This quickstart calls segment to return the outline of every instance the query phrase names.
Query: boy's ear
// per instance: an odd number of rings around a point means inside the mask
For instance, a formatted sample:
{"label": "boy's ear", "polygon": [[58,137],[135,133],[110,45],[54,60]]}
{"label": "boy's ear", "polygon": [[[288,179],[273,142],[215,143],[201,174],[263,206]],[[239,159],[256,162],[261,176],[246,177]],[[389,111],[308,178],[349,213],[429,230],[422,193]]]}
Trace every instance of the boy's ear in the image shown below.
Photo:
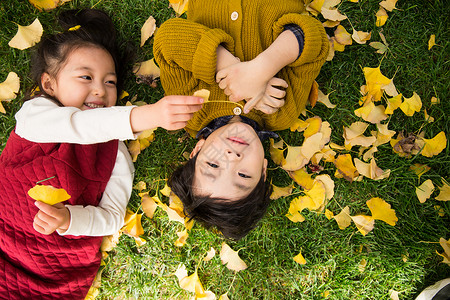
{"label": "boy's ear", "polygon": [[200,139],[197,143],[196,145],[190,154],[189,158],[193,158],[201,149],[204,143],[205,143],[205,139]]}
{"label": "boy's ear", "polygon": [[267,174],[267,170],[268,160],[266,159],[264,159],[263,165],[263,169],[262,171],[263,175],[261,176],[264,176],[264,181],[266,181]]}
{"label": "boy's ear", "polygon": [[44,72],[41,76],[41,84],[44,91],[46,93],[51,96],[54,96],[54,81],[52,77],[46,72]]}

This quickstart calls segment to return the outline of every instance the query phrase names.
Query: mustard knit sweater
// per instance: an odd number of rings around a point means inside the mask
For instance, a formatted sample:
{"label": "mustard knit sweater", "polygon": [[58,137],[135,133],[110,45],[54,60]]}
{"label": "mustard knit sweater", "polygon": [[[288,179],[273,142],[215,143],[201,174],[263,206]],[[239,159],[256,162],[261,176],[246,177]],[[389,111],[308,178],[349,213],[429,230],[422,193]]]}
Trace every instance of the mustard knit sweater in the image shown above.
{"label": "mustard knit sweater", "polygon": [[[322,24],[313,17],[301,14],[305,11],[303,0],[190,0],[187,19],[175,18],[164,22],[157,32],[154,42],[154,53],[155,59],[161,70],[161,81],[166,95],[191,95],[198,89],[208,89],[211,93],[209,100],[220,100],[225,102],[206,102],[200,111],[195,113],[185,129],[192,134],[206,126],[210,121],[218,117],[234,114],[233,109],[238,105],[230,101],[215,81],[216,67],[216,48],[221,44],[242,61],[250,61],[271,45],[287,24],[297,24],[304,31],[304,46],[301,56],[294,62],[282,69],[276,76],[285,80],[289,85],[286,90],[285,105],[275,113],[268,115],[254,109],[244,116],[248,117],[256,121],[264,128],[270,130],[282,130],[290,127],[304,109],[313,83],[326,59],[328,51],[328,40]],[[241,101],[242,106],[246,103]]]}

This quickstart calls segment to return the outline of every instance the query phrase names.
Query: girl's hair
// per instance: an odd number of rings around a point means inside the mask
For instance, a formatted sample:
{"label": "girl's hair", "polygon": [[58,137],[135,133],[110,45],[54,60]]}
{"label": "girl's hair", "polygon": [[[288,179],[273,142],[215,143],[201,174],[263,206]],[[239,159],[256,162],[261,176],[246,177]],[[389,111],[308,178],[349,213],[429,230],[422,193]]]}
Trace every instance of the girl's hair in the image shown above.
{"label": "girl's hair", "polygon": [[271,186],[265,182],[263,174],[255,188],[251,191],[249,195],[241,199],[234,200],[215,198],[208,196],[194,196],[192,186],[195,170],[195,163],[198,155],[196,155],[186,163],[175,170],[170,178],[168,183],[175,195],[179,197],[184,206],[184,212],[186,216],[199,222],[207,228],[216,228],[227,238],[238,240],[242,238],[250,232],[264,215],[270,202]]}
{"label": "girl's hair", "polygon": [[105,50],[111,54],[115,64],[115,69],[117,76],[117,85],[118,96],[122,89],[127,65],[131,59],[131,52],[128,48],[120,54],[115,27],[110,17],[104,11],[93,9],[83,9],[79,10],[71,10],[63,11],[58,17],[58,22],[62,28],[62,32],[47,36],[42,39],[32,57],[31,68],[31,77],[35,84],[39,86],[40,93],[46,95],[41,84],[41,77],[44,72],[48,73],[55,78],[71,52],[82,47],[97,47]]}

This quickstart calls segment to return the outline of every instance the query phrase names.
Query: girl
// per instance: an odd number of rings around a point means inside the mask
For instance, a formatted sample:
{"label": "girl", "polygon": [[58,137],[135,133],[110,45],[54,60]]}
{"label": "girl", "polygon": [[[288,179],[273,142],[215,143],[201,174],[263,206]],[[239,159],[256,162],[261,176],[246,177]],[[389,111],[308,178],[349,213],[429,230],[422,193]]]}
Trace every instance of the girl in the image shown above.
{"label": "girl", "polygon": [[155,58],[161,69],[161,81],[166,93],[192,95],[196,90],[207,89],[211,92],[209,101],[188,123],[185,130],[200,139],[193,151],[189,162],[174,172],[170,181],[172,189],[184,203],[186,214],[208,226],[215,226],[227,237],[238,239],[246,235],[263,215],[268,205],[269,190],[265,183],[267,162],[260,139],[274,134],[260,129],[277,130],[287,129],[298,117],[304,108],[316,77],[327,56],[328,42],[324,29],[319,21],[305,14],[304,1],[296,0],[274,1],[268,0],[220,1],[190,0],[187,19],[171,19],[161,26],[155,38],[154,49]]}
{"label": "girl", "polygon": [[[64,31],[47,37],[40,43],[32,63],[32,75],[43,94],[26,102],[16,115],[17,123],[0,157],[0,293],[1,297],[16,299],[84,299],[99,268],[101,256],[99,249],[103,236],[115,233],[122,227],[127,204],[131,194],[134,169],[125,145],[117,140],[135,139],[135,133],[159,126],[170,130],[183,128],[194,112],[201,108],[201,98],[182,96],[165,97],[156,103],[139,107],[116,107],[117,96],[121,89],[123,81],[125,56],[120,56],[116,41],[116,33],[111,19],[102,11],[89,9],[77,11],[67,11],[61,14],[59,19]],[[71,197],[65,204],[50,205],[31,199],[26,192],[38,183],[65,189]]]}

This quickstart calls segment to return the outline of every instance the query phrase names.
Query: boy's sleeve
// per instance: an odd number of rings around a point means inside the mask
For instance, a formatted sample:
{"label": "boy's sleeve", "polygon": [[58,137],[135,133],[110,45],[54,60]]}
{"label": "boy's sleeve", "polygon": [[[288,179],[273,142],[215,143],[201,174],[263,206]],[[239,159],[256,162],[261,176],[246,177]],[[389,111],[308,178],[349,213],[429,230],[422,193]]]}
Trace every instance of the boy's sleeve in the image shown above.
{"label": "boy's sleeve", "polygon": [[163,83],[166,94],[188,94],[193,90],[200,80],[212,85],[215,81],[217,57],[216,52],[217,48],[220,44],[232,53],[234,52],[234,42],[231,36],[221,29],[211,29],[203,25],[184,19],[177,18],[175,19],[170,19],[162,24],[155,37],[154,44],[154,53],[155,59],[161,70],[161,80]]}
{"label": "boy's sleeve", "polygon": [[63,236],[73,235],[74,236],[104,236],[114,234],[123,226],[126,209],[128,203],[131,195],[134,173],[134,167],[127,149],[124,143],[120,142],[119,149],[115,165],[110,179],[107,184],[101,200],[98,206],[66,205],[69,210],[71,218],[69,228],[63,233],[58,233]]}
{"label": "boy's sleeve", "polygon": [[291,67],[296,67],[304,64],[313,63],[317,63],[319,70],[325,61],[328,54],[329,44],[323,25],[318,20],[311,16],[292,13],[284,15],[273,24],[273,37],[274,41],[285,29],[285,26],[289,26],[291,24],[299,26],[302,32],[304,37],[303,49],[299,58],[288,66]]}

